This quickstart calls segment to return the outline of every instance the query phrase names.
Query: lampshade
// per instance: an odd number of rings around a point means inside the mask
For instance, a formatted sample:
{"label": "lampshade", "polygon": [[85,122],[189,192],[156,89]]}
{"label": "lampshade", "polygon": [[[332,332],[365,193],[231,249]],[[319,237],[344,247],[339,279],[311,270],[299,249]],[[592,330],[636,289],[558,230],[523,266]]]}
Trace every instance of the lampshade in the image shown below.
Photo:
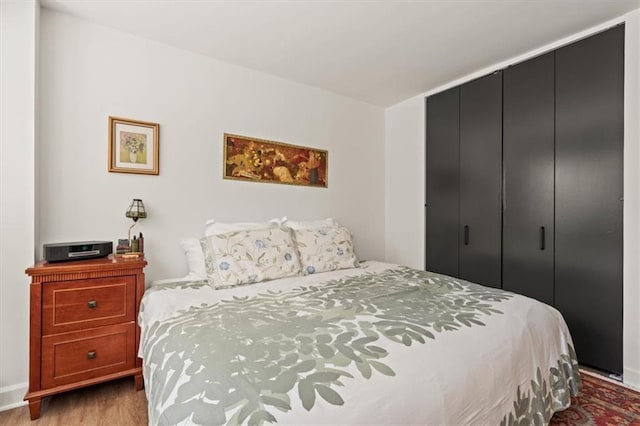
{"label": "lampshade", "polygon": [[131,218],[136,221],[140,218],[146,218],[147,216],[143,203],[141,199],[133,199],[132,203],[128,208],[126,212],[126,217]]}

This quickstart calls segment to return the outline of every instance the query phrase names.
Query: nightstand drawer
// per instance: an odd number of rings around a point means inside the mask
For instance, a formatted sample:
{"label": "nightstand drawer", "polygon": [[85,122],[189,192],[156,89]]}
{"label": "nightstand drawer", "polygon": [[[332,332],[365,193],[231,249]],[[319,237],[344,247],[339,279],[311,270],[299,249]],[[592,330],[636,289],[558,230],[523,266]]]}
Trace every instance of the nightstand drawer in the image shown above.
{"label": "nightstand drawer", "polygon": [[120,277],[46,283],[43,286],[43,312],[42,333],[47,335],[133,321],[135,314],[135,276],[124,276]]}
{"label": "nightstand drawer", "polygon": [[105,327],[90,330],[43,337],[42,342],[42,387],[48,387],[57,386],[89,379],[130,369],[135,368],[135,323],[131,323]]}

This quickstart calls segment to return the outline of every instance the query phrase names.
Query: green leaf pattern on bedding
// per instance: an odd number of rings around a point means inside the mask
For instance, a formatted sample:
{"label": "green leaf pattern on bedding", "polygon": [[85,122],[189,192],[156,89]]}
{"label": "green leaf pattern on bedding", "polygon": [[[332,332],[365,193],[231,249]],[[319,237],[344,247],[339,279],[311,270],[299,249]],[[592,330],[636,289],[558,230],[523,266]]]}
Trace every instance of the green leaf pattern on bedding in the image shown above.
{"label": "green leaf pattern on bedding", "polygon": [[305,410],[311,410],[320,399],[337,406],[345,404],[340,388],[348,385],[356,371],[366,379],[378,374],[394,376],[395,372],[385,361],[388,351],[375,343],[386,338],[400,345],[425,344],[439,333],[456,331],[464,327],[484,326],[483,317],[502,313],[493,305],[514,296],[509,293],[428,272],[399,267],[379,274],[369,273],[285,292],[270,291],[251,297],[236,297],[210,305],[192,307],[181,315],[149,327],[147,344],[143,348],[145,376],[149,382],[163,377],[164,383],[153,383],[154,393],[149,396],[150,409],[158,410],[160,424],[175,424],[186,421],[196,424],[259,424],[276,421],[279,413],[291,410],[292,400],[298,398]]}
{"label": "green leaf pattern on bedding", "polygon": [[502,419],[500,426],[529,425],[547,425],[554,413],[569,407],[571,395],[577,395],[581,385],[578,362],[573,347],[569,346],[569,354],[563,354],[555,367],[550,368],[548,375],[548,381],[543,379],[541,369],[537,368],[536,380],[532,380],[530,390],[524,395],[518,387],[516,399],[513,404],[514,410]]}

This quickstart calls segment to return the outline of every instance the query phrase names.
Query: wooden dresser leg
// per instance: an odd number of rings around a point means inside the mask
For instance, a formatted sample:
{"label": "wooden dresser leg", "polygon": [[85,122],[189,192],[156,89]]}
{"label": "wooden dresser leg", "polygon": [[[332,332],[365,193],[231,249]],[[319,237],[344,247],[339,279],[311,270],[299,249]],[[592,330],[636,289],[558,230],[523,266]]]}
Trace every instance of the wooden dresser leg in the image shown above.
{"label": "wooden dresser leg", "polygon": [[34,397],[36,398],[31,398],[28,400],[30,416],[31,420],[34,420],[39,418],[40,417],[41,407],[41,398],[39,397]]}
{"label": "wooden dresser leg", "polygon": [[138,391],[142,390],[144,388],[144,384],[143,375],[141,374],[137,374],[134,376],[135,384],[135,389]]}

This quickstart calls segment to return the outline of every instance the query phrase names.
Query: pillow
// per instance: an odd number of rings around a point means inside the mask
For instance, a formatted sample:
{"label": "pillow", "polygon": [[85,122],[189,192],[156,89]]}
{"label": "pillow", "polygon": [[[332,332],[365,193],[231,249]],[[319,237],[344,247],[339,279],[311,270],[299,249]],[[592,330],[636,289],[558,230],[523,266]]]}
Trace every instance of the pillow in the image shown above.
{"label": "pillow", "polygon": [[285,216],[281,224],[294,230],[303,229],[316,229],[324,227],[334,227],[339,226],[337,222],[332,218],[323,219],[319,220],[303,221],[296,221],[288,220]]}
{"label": "pillow", "polygon": [[313,229],[301,229],[293,231],[297,247],[299,252],[302,271],[304,275],[340,269],[351,268],[357,267],[358,263],[354,252],[354,248],[350,232],[344,227],[325,227]]}
{"label": "pillow", "polygon": [[296,275],[300,275],[301,271],[299,257],[292,236],[292,232],[289,228],[272,227],[263,229],[246,230],[208,236],[201,240],[209,284],[215,289],[225,288],[237,285],[253,283]]}
{"label": "pillow", "polygon": [[233,223],[229,223],[217,222],[213,219],[209,220],[205,223],[205,236],[224,234],[234,232],[248,230],[267,229],[267,228],[280,226],[283,221],[286,221],[286,217],[281,218],[283,219],[273,218],[266,222],[255,222]]}
{"label": "pillow", "polygon": [[180,241],[181,246],[185,253],[189,271],[188,276],[200,279],[206,279],[207,277],[204,254],[199,240],[195,238],[188,238]]}

